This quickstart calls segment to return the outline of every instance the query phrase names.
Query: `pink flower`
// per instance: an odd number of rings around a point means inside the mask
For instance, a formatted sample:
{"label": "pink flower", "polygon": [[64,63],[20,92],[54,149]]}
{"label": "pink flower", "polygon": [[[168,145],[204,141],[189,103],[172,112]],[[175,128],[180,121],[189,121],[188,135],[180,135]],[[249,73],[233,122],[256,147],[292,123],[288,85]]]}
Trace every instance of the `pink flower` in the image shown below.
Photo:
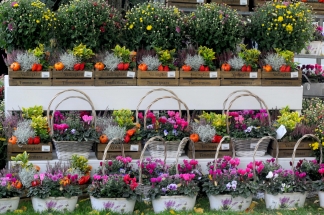
{"label": "pink flower", "polygon": [[90,124],[93,118],[92,116],[84,115],[82,117],[83,121],[89,124]]}
{"label": "pink flower", "polygon": [[35,174],[34,177],[35,180],[38,179],[39,175],[38,177],[38,174]]}
{"label": "pink flower", "polygon": [[246,174],[246,170],[242,169],[238,169],[237,173],[238,171],[238,174],[242,175],[242,176]]}
{"label": "pink flower", "polygon": [[39,176],[40,180],[43,181],[44,180],[45,174],[44,173],[40,173]]}
{"label": "pink flower", "polygon": [[172,117],[176,115],[177,114],[173,111],[167,111],[167,115],[168,113],[169,117]]}
{"label": "pink flower", "polygon": [[159,118],[159,122],[163,124],[165,124],[167,122],[167,118],[164,116],[163,116]]}
{"label": "pink flower", "polygon": [[194,166],[198,164],[198,161],[193,159],[192,160],[191,159],[189,163]]}
{"label": "pink flower", "polygon": [[101,178],[101,176],[96,174],[94,176],[93,174],[93,179],[96,180],[100,180]]}
{"label": "pink flower", "polygon": [[141,119],[145,118],[143,117],[143,113],[141,112],[138,113],[138,118]]}
{"label": "pink flower", "polygon": [[253,178],[253,173],[249,173],[248,176],[249,179]]}

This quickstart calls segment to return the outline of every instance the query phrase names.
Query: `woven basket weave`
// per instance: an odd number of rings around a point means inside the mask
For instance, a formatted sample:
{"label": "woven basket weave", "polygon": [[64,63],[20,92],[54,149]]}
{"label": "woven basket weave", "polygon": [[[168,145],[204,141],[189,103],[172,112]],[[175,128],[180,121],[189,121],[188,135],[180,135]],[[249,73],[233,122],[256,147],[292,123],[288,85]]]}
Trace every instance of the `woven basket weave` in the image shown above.
{"label": "woven basket weave", "polygon": [[102,161],[103,165],[102,166],[102,173],[103,175],[107,174],[105,172],[105,166],[104,164],[106,160],[107,154],[112,143],[113,144],[121,144],[121,156],[124,157],[125,157],[124,150],[123,140],[122,140],[118,138],[113,138],[113,139],[109,141],[104,150]]}
{"label": "woven basket weave", "polygon": [[[236,138],[232,138],[231,140],[233,145],[233,149],[234,151],[236,156],[242,157],[246,157],[253,156],[256,143],[260,140],[256,138],[244,139]],[[268,119],[269,126],[271,126],[271,121],[270,116],[267,105],[265,103],[261,98],[247,90],[243,90],[239,91],[235,91],[228,96],[228,98],[224,101],[223,106],[223,114],[225,114],[225,109],[226,103],[230,97],[236,93],[241,92],[247,93],[245,94],[241,94],[235,97],[230,103],[227,109],[227,113],[228,113],[231,107],[235,100],[239,98],[247,96],[254,97],[260,104],[260,109],[264,106],[266,110],[268,115],[267,119]],[[257,156],[264,156],[266,152],[271,139],[267,138],[266,138],[261,141],[257,150],[256,153]],[[229,119],[228,114],[226,114],[226,119],[227,133],[229,134],[230,130],[229,129]]]}
{"label": "woven basket weave", "polygon": [[[53,141],[56,151],[57,156],[59,160],[70,160],[74,154],[81,155],[88,159],[94,142],[92,141],[84,141],[80,142],[76,141],[56,141],[54,138]],[[56,94],[52,100],[50,102],[47,110],[47,114],[48,124],[50,128],[50,135],[53,136],[54,117],[50,117],[51,106],[54,100],[60,95],[66,92],[73,91],[77,92],[83,95],[85,97],[79,96],[69,96],[62,100],[57,104],[53,110],[53,114],[59,106],[60,104],[69,99],[74,98],[81,99],[85,101],[90,104],[92,110],[92,114],[93,118],[92,121],[92,125],[96,126],[96,114],[94,106],[89,96],[88,96],[83,92],[79,90],[73,89],[69,89],[67,90],[61,91],[60,93]]]}
{"label": "woven basket weave", "polygon": [[[148,147],[149,151],[151,157],[155,158],[164,157],[165,152],[166,150],[167,156],[167,157],[171,158],[175,158],[176,157],[178,152],[177,152],[180,141],[166,141],[165,143],[158,140],[152,140],[149,145]],[[186,104],[178,98],[178,97],[173,91],[166,89],[162,88],[158,88],[148,92],[147,94],[140,99],[138,106],[137,106],[135,115],[136,117],[136,123],[139,123],[138,114],[140,106],[144,99],[149,95],[154,92],[163,91],[165,91],[171,94],[173,96],[166,96],[155,99],[147,108],[145,112],[144,119],[144,129],[146,129],[146,120],[147,114],[153,104],[162,99],[170,98],[175,100],[178,102],[179,108],[179,114],[181,118],[181,104],[183,104],[187,111],[187,120],[188,124],[190,121],[190,117],[189,110]],[[183,150],[185,146],[183,146],[180,152],[181,154],[184,152]]]}

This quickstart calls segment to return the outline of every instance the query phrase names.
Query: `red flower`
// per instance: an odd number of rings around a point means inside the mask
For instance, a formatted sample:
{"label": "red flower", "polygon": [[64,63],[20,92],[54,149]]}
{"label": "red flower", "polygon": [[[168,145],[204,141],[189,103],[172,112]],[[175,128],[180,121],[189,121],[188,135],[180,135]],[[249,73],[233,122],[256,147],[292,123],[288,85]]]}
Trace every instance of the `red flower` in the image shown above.
{"label": "red flower", "polygon": [[105,29],[102,25],[100,28],[100,32],[105,32]]}
{"label": "red flower", "polygon": [[128,175],[125,175],[123,179],[126,184],[129,184],[130,180],[131,180],[130,175],[126,174]]}

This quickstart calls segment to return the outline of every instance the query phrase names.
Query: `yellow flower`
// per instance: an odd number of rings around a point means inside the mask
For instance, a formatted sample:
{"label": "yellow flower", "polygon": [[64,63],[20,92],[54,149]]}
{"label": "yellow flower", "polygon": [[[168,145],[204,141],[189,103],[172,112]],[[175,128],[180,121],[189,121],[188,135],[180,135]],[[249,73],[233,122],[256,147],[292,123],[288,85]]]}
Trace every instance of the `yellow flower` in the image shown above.
{"label": "yellow flower", "polygon": [[143,22],[143,20],[144,19],[140,18],[140,22]]}
{"label": "yellow flower", "polygon": [[132,23],[129,27],[129,29],[134,29],[132,28],[134,27]]}
{"label": "yellow flower", "polygon": [[38,20],[36,20],[36,23],[40,23],[40,21]]}
{"label": "yellow flower", "polygon": [[14,7],[18,7],[19,6],[18,3],[13,4],[15,5],[11,5]]}
{"label": "yellow flower", "polygon": [[279,22],[282,22],[283,21],[283,17],[281,16],[279,16],[278,19]]}
{"label": "yellow flower", "polygon": [[289,24],[286,26],[286,31],[291,32],[293,31],[293,26]]}
{"label": "yellow flower", "polygon": [[152,26],[150,25],[149,25],[145,28],[149,31],[152,30]]}
{"label": "yellow flower", "polygon": [[268,28],[269,32],[271,29],[272,28]]}
{"label": "yellow flower", "polygon": [[261,25],[264,26],[264,24]]}
{"label": "yellow flower", "polygon": [[286,12],[289,16],[291,13],[290,11],[286,11]]}
{"label": "yellow flower", "polygon": [[219,17],[219,19],[222,19],[222,14],[220,14]]}

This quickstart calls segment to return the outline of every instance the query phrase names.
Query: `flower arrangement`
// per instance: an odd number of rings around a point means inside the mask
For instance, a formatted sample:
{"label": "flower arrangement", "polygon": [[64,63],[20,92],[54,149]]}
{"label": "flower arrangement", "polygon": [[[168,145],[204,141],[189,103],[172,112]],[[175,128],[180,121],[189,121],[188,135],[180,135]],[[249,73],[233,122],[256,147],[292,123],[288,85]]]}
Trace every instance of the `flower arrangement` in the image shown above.
{"label": "flower arrangement", "polygon": [[66,172],[72,175],[78,174],[78,182],[80,185],[85,184],[90,180],[90,171],[92,170],[92,166],[88,165],[88,159],[83,156],[76,155],[72,155],[71,163],[70,164],[70,168]]}
{"label": "flower arrangement", "polygon": [[[306,65],[302,65],[300,68],[303,74],[307,76],[308,79],[313,83],[323,83],[324,81],[324,71],[321,65],[317,64],[310,64]],[[308,81],[303,75],[303,83],[308,82]]]}
{"label": "flower arrangement", "polygon": [[170,165],[169,172],[170,175],[176,175],[176,168],[178,168],[179,174],[193,174],[196,176],[192,179],[197,183],[197,187],[199,184],[200,181],[201,183],[203,174],[202,173],[201,167],[198,163],[198,161],[193,159],[189,160],[184,159],[182,162],[182,163],[175,164]]}
{"label": "flower arrangement", "polygon": [[238,111],[233,111],[228,113],[228,116],[230,116],[229,121],[230,126],[229,127],[229,132],[233,138],[261,138],[265,136],[274,136],[276,133],[274,129],[271,125],[269,125],[267,112],[264,108],[259,111],[248,110]]}
{"label": "flower arrangement", "polygon": [[243,20],[236,10],[231,9],[228,5],[211,3],[212,4],[203,4],[198,6],[196,11],[191,14],[188,18],[188,30],[187,32],[190,36],[190,40],[195,41],[198,45],[205,46],[211,48],[218,54],[219,54],[227,50],[235,50],[237,45],[241,42],[243,35],[243,31],[244,23],[240,20]]}
{"label": "flower arrangement", "polygon": [[120,70],[128,70],[129,68],[133,68],[135,63],[131,61],[131,51],[124,46],[122,47],[118,45],[117,44],[113,50],[112,48],[113,53],[108,53],[107,51],[107,54],[103,60],[104,65],[108,68],[109,68],[109,71]]}
{"label": "flower arrangement", "polygon": [[294,53],[291,51],[287,50],[283,50],[275,48],[276,53],[268,53],[265,57],[264,61],[265,65],[263,66],[263,70],[266,72],[270,72],[273,70],[279,72],[291,72],[296,71],[296,70],[298,67],[298,63],[295,63],[294,60]]}
{"label": "flower arrangement", "polygon": [[170,69],[173,70],[175,69],[175,67],[173,63],[173,58],[175,54],[176,49],[168,50],[162,50],[162,48],[156,47],[154,48],[157,54],[158,58],[161,63],[158,68],[158,71],[169,71]]}
{"label": "flower arrangement", "polygon": [[216,132],[216,134],[220,136],[224,136],[225,133],[226,135],[226,115],[224,114],[218,114],[214,112],[206,113],[208,112],[203,111],[202,115],[199,116],[201,122],[203,120],[207,124],[209,124],[215,128]]}
{"label": "flower arrangement", "polygon": [[85,141],[93,141],[98,139],[99,135],[92,123],[93,119],[93,116],[85,115],[87,114],[82,114],[78,111],[66,112],[63,115],[60,111],[56,111],[54,114],[53,134],[52,138],[58,141],[76,141],[80,142]]}
{"label": "flower arrangement", "polygon": [[[261,53],[259,50],[255,49],[247,49],[245,44],[240,44],[241,50],[242,48],[241,52],[238,53],[238,56],[243,59],[246,65],[246,69],[247,72],[251,70],[252,72],[252,69],[255,70],[258,68],[258,63],[259,57]],[[244,69],[244,64],[243,67],[241,69],[242,71],[246,70]]]}
{"label": "flower arrangement", "polygon": [[[184,137],[189,136],[188,123],[185,119],[180,117],[179,112],[172,111],[168,111],[165,113],[160,113],[159,117],[155,116],[153,112],[149,111],[147,113],[147,119],[148,123],[146,127],[146,129],[141,130],[142,139],[148,139],[155,136],[162,136],[165,140],[170,141],[182,140]],[[139,113],[139,120],[140,118],[142,125],[143,123],[143,118],[144,118],[142,113]]]}
{"label": "flower arrangement", "polygon": [[[100,162],[100,167],[96,170],[96,174],[100,175],[104,175],[109,173],[109,175],[112,174],[130,174],[133,172],[132,165],[130,165],[132,158],[128,157],[117,156],[116,159],[102,162]],[[106,172],[103,172],[103,168],[104,170]]]}
{"label": "flower arrangement", "polygon": [[70,167],[58,163],[53,167],[48,165],[46,172],[44,173],[35,174],[32,179],[31,186],[28,191],[27,196],[30,197],[37,197],[43,199],[50,197],[65,197],[69,198],[73,196],[77,196],[82,193],[80,187],[78,186],[79,182],[79,175],[75,174],[69,174],[66,170]]}
{"label": "flower arrangement", "polygon": [[11,170],[6,169],[2,169],[0,173],[0,197],[2,198],[6,198],[17,197],[21,194],[23,186],[19,178],[17,173]]}
{"label": "flower arrangement", "polygon": [[194,178],[197,176],[194,174],[186,173],[188,174],[179,174],[173,175],[163,174],[156,178],[151,178],[152,187],[149,191],[149,194],[152,200],[159,198],[161,196],[174,196],[183,195],[187,196],[192,197],[196,196],[199,190],[198,185],[194,182]]}
{"label": "flower arrangement", "polygon": [[275,48],[279,48],[283,50],[289,50],[298,53],[305,47],[305,45],[313,36],[314,29],[312,25],[313,19],[312,9],[309,5],[302,2],[293,3],[287,2],[267,2],[259,6],[251,16],[251,22],[249,32],[251,31],[250,38],[258,43],[259,50],[270,51]]}
{"label": "flower arrangement", "polygon": [[323,28],[323,27],[318,25],[314,25],[315,29],[313,36],[314,37],[314,41],[324,41]]}
{"label": "flower arrangement", "polygon": [[[317,164],[317,172],[316,176],[319,177],[319,180],[314,180],[313,183],[313,189],[319,191],[324,191],[324,165],[323,163],[321,164]],[[314,162],[315,164],[315,161]]]}
{"label": "flower arrangement", "polygon": [[[168,166],[160,159],[156,158],[152,158],[148,157],[149,158],[145,158],[142,162],[138,161],[137,160],[137,165],[142,167],[142,183],[145,185],[150,185],[151,181],[152,178],[156,178],[160,175],[168,172],[169,166]],[[138,170],[136,172],[138,175]]]}
{"label": "flower arrangement", "polygon": [[59,24],[55,32],[58,46],[66,50],[71,49],[76,45],[82,43],[91,49],[97,52],[101,50],[107,50],[113,48],[119,41],[122,26],[124,25],[122,17],[119,11],[115,8],[109,5],[107,1],[101,0],[95,0],[85,1],[73,0],[67,4],[60,6],[57,12],[57,17]]}
{"label": "flower arrangement", "polygon": [[184,22],[183,17],[183,13],[178,8],[174,7],[167,7],[159,3],[147,2],[146,3],[138,4],[128,11],[125,16],[127,21],[125,26],[124,33],[126,38],[132,38],[126,46],[134,50],[141,49],[151,49],[154,47],[160,47],[163,49],[169,49],[178,48],[182,47],[182,37],[184,30],[183,24]]}
{"label": "flower arrangement", "polygon": [[87,190],[88,190],[89,195],[98,198],[121,198],[136,199],[137,197],[136,191],[135,189],[137,188],[138,184],[135,177],[131,177],[129,174],[119,175],[121,174],[98,175],[94,174],[96,175],[93,175],[93,180],[91,186],[90,184]]}
{"label": "flower arrangement", "polygon": [[[204,177],[203,190],[205,192],[209,195],[219,195],[228,194],[234,197],[239,196],[246,198],[258,192],[259,186],[258,182],[253,179],[253,166],[250,162],[245,169],[239,169],[238,166],[240,162],[239,158],[232,158],[229,156],[224,156],[223,158],[219,158],[215,163],[215,161],[207,163],[209,174]],[[263,166],[257,166],[257,171],[262,171]],[[216,170],[214,170],[214,165],[216,165]],[[259,165],[261,162],[258,162]]]}
{"label": "flower arrangement", "polygon": [[11,0],[7,1],[2,1],[0,5],[0,22],[2,23],[0,27],[0,47],[7,50],[9,53],[15,49],[28,50],[36,47],[40,44],[48,44],[53,35],[54,30],[57,24],[56,15],[47,8],[46,8],[45,4],[38,0],[26,0],[16,1]]}

